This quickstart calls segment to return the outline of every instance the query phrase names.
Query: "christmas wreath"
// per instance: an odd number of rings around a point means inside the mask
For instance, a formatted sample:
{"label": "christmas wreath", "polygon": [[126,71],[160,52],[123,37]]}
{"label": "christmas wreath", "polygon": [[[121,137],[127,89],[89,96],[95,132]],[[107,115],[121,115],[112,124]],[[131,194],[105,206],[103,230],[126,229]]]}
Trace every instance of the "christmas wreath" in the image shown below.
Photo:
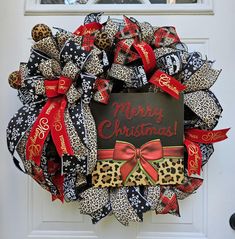
{"label": "christmas wreath", "polygon": [[186,45],[181,42],[174,27],[154,27],[146,22],[140,23],[135,19],[124,16],[122,21],[110,18],[101,24],[101,12],[87,15],[83,24],[73,33],[57,27],[54,35],[49,27],[44,24],[38,24],[32,30],[33,44],[28,62],[20,64],[19,70],[9,75],[9,85],[18,90],[18,96],[23,105],[10,121],[7,130],[7,144],[16,166],[31,177],[52,195],[52,200],[79,201],[81,214],[91,215],[93,224],[112,213],[122,224],[127,225],[132,221],[139,222],[143,220],[143,213],[153,209],[157,214],[168,214],[179,215],[178,200],[182,200],[196,191],[202,185],[201,167],[207,163],[214,150],[213,143],[226,139],[228,129],[214,130],[222,113],[222,108],[217,99],[210,89],[219,76],[220,71],[212,68],[213,62],[203,58],[199,52],[188,52]]}

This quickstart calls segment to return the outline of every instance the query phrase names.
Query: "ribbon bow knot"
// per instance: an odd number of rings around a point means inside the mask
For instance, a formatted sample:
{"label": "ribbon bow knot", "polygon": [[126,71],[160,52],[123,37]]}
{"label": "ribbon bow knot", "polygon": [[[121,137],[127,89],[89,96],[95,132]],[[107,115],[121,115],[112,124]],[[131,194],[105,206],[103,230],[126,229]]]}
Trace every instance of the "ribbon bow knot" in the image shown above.
{"label": "ribbon bow knot", "polygon": [[116,160],[122,160],[127,161],[121,166],[120,171],[124,182],[126,182],[130,175],[133,170],[139,165],[139,166],[149,179],[155,183],[157,182],[158,178],[158,174],[156,170],[149,161],[153,161],[161,159],[163,156],[163,152],[162,145],[160,140],[153,140],[146,143],[139,148],[136,148],[133,144],[123,141],[116,141],[116,142],[113,154],[113,159]]}
{"label": "ribbon bow knot", "polygon": [[33,126],[26,144],[26,160],[32,160],[38,165],[40,165],[41,157],[43,146],[49,133],[51,133],[52,138],[56,147],[58,153],[61,157],[64,154],[73,155],[73,151],[66,128],[64,120],[64,115],[67,104],[67,100],[65,96],[70,87],[72,83],[72,79],[60,75],[60,78],[56,80],[46,80],[44,81],[46,93],[48,99]]}
{"label": "ribbon bow knot", "polygon": [[141,152],[139,148],[137,148],[136,151],[136,158],[139,159],[141,158]]}
{"label": "ribbon bow knot", "polygon": [[45,83],[45,87],[46,95],[49,99],[50,98],[56,97],[61,95],[65,95],[68,91],[72,83],[72,80],[66,77],[62,76],[60,76],[60,78],[56,80],[45,80],[44,85]]}

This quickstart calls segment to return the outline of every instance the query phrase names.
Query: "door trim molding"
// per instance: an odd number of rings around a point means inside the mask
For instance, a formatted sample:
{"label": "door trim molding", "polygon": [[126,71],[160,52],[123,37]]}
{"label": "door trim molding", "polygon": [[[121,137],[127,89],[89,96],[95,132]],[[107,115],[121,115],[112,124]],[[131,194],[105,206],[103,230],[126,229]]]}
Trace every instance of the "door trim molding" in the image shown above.
{"label": "door trim molding", "polygon": [[113,4],[84,4],[74,5],[52,4],[40,4],[40,0],[25,0],[25,15],[28,16],[36,15],[53,16],[60,16],[67,15],[72,16],[85,15],[91,12],[96,12],[103,11],[109,15],[121,15],[126,14],[139,15],[143,14],[144,15],[213,15],[214,11],[213,0],[205,0],[199,4],[145,4],[143,9],[143,4],[135,4],[115,5],[115,9]]}

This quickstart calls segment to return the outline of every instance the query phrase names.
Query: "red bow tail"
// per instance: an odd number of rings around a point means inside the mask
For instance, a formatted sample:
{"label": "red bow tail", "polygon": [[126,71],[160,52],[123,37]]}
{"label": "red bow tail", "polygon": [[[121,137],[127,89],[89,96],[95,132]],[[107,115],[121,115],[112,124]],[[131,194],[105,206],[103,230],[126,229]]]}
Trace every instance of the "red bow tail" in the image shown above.
{"label": "red bow tail", "polygon": [[190,140],[194,142],[208,144],[219,142],[224,140],[227,139],[227,135],[226,135],[229,130],[229,128],[225,128],[227,129],[215,130],[207,130],[193,129],[189,129],[185,131],[185,137]]}
{"label": "red bow tail", "polygon": [[202,153],[199,144],[193,142],[185,138],[184,143],[187,149],[188,155],[188,162],[187,160],[188,168],[188,176],[190,176],[193,174],[195,174],[200,175],[201,171],[202,161]]}

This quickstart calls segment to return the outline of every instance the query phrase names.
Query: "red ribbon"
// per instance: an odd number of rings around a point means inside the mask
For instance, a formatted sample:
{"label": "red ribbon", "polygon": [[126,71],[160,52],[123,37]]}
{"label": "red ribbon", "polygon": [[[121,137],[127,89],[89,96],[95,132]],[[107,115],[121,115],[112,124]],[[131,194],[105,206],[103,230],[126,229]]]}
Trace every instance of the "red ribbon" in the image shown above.
{"label": "red ribbon", "polygon": [[113,159],[116,160],[121,160],[128,161],[122,165],[120,169],[121,174],[124,182],[127,180],[128,176],[137,165],[139,161],[139,163],[141,167],[151,179],[155,182],[158,180],[158,174],[156,170],[148,161],[152,161],[160,159],[163,157],[163,151],[162,146],[160,140],[153,140],[146,143],[139,148],[135,148],[135,146],[130,143],[121,141],[117,141],[113,152]]}
{"label": "red ribbon", "polygon": [[64,180],[64,175],[58,175],[58,174],[52,178],[53,185],[54,183],[57,186],[58,194],[54,195],[52,193],[52,201],[56,201],[54,200],[59,199],[63,204],[64,200],[64,190],[63,186]]}
{"label": "red ribbon", "polygon": [[[177,34],[174,27],[170,26],[172,27],[162,27],[157,29],[154,34],[154,44],[157,48],[167,45],[169,45],[180,42],[180,39]],[[170,42],[169,43],[169,44],[166,43]]]}
{"label": "red ribbon", "polygon": [[136,50],[140,56],[142,60],[144,68],[147,74],[148,73],[150,72],[155,68],[156,64],[156,60],[154,52],[151,46],[146,43],[146,42],[143,41],[139,43],[134,43],[133,45]]}
{"label": "red ribbon", "polygon": [[110,92],[109,88],[110,80],[98,78],[95,81],[95,89],[97,90],[97,94],[98,93],[103,97],[100,97],[99,102],[104,104],[108,104],[110,97]]}
{"label": "red ribbon", "polygon": [[[153,180],[157,181],[158,175],[156,171],[148,161],[149,160],[157,160],[163,157],[183,157],[184,146],[162,147],[159,139],[150,141],[143,145],[140,149],[136,149],[132,144],[125,142],[121,142],[119,141],[115,144],[119,147],[114,149],[98,149],[98,160],[108,160],[112,159],[117,160],[125,160],[127,161],[123,166],[121,173],[124,181],[125,181],[139,161],[142,168]],[[118,153],[118,155],[118,157],[114,158],[114,153],[116,149],[116,157]],[[147,171],[143,166],[147,165]],[[121,148],[122,152],[118,152]],[[141,152],[141,157],[138,158],[140,155]],[[150,174],[153,173],[152,177]],[[125,172],[126,168],[128,170]],[[124,166],[125,164],[128,166]],[[129,153],[126,155],[124,154]]]}
{"label": "red ribbon", "polygon": [[91,22],[93,23],[84,24],[86,25],[81,25],[74,33],[75,35],[82,36],[82,41],[81,46],[87,51],[91,51],[92,47],[93,49],[95,38],[95,34],[93,33],[102,28],[102,24],[95,22]]}
{"label": "red ribbon", "polygon": [[46,93],[48,100],[34,123],[29,135],[26,145],[26,160],[32,160],[38,165],[40,165],[41,156],[44,144],[47,137],[50,132],[58,153],[61,157],[64,153],[65,154],[73,155],[73,150],[71,146],[70,141],[66,129],[64,119],[64,112],[67,104],[67,100],[64,95],[70,87],[72,83],[71,79],[62,76],[57,80],[45,80],[44,84],[45,84]]}
{"label": "red ribbon", "polygon": [[89,35],[102,28],[102,24],[95,22],[91,22],[93,23],[87,23],[89,24],[82,25],[75,30],[74,34],[77,35],[81,36],[85,35]]}
{"label": "red ribbon", "polygon": [[[137,57],[140,56],[144,66],[145,71],[148,73],[152,71],[156,66],[156,60],[154,52],[151,46],[146,43],[147,42],[141,41],[140,43],[140,39],[139,37],[140,33],[140,29],[138,25],[134,22],[128,18],[124,16],[125,25],[124,28],[115,35],[117,39],[122,40],[118,42],[117,47],[115,54],[114,59],[116,63],[120,63],[118,59],[118,55],[120,54],[120,51],[124,51],[127,56],[127,62],[130,62],[135,60],[139,58]],[[130,46],[128,44],[127,45],[125,40],[131,38],[133,38],[135,42]],[[134,49],[138,52],[138,55],[136,54],[131,49],[133,45]]]}
{"label": "red ribbon", "polygon": [[115,36],[116,36],[116,38],[120,39],[137,38],[139,39],[140,31],[139,26],[134,22],[128,18],[129,17],[124,16],[124,20],[125,22],[124,26],[121,31],[117,32]]}
{"label": "red ribbon", "polygon": [[188,173],[189,177],[192,174],[196,174],[200,175],[200,172],[202,164],[202,153],[200,149],[199,143],[209,144],[218,142],[226,139],[227,137],[226,133],[229,131],[229,128],[225,129],[219,130],[207,130],[193,129],[189,129],[185,130],[185,139],[184,143],[187,149],[188,153]]}
{"label": "red ribbon", "polygon": [[[126,39],[120,41],[116,44],[116,48],[114,54],[114,63],[119,64],[126,64],[134,61],[140,58],[140,56],[135,52],[131,50],[132,46],[132,44],[130,45],[128,41],[128,44]],[[124,58],[119,56],[123,54],[124,54],[126,58],[125,60],[122,59]]]}
{"label": "red ribbon", "polygon": [[191,141],[185,138],[184,143],[187,149],[188,155],[188,176],[191,176],[192,174],[196,174],[200,175],[202,163],[202,153],[199,145],[198,144]]}
{"label": "red ribbon", "polygon": [[152,76],[149,81],[151,83],[162,89],[164,91],[171,95],[173,97],[177,99],[179,99],[180,95],[180,92],[186,89],[186,86],[183,85],[173,77],[159,70],[157,70]]}
{"label": "red ribbon", "polygon": [[227,129],[215,130],[207,130],[193,129],[189,129],[185,131],[185,137],[190,140],[194,142],[208,144],[215,143],[227,139],[227,135],[226,134],[229,130],[229,128],[225,128]]}

